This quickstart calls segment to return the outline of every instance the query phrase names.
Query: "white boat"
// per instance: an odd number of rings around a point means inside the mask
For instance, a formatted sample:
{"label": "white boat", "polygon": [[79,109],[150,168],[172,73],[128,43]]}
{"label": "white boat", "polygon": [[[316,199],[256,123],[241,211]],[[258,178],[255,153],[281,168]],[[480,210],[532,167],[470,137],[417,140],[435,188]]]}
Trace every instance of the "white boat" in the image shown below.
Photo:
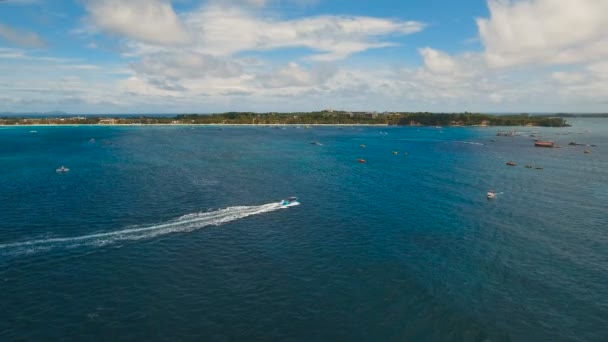
{"label": "white boat", "polygon": [[297,197],[289,197],[291,198],[281,200],[280,204],[281,208],[287,208],[295,206],[300,205],[300,203]]}
{"label": "white boat", "polygon": [[63,166],[59,167],[61,168],[56,169],[56,172],[61,173],[66,173],[70,171],[70,169]]}
{"label": "white boat", "polygon": [[33,130],[29,131],[29,133],[37,133],[37,131],[36,130]]}
{"label": "white boat", "polygon": [[487,195],[487,199],[494,199],[496,197],[496,193],[493,191],[488,191]]}

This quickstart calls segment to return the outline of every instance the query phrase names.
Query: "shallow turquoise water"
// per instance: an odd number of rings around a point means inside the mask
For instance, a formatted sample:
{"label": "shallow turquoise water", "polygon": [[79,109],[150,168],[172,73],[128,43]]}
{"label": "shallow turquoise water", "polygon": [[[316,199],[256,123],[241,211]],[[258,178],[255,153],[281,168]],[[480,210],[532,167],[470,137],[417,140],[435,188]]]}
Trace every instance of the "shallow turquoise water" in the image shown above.
{"label": "shallow turquoise water", "polygon": [[[293,128],[217,127],[39,127],[0,128],[0,200],[3,206],[0,228],[0,340],[83,339],[279,340],[601,340],[608,335],[606,321],[608,314],[608,121],[579,119],[568,129],[534,129],[565,146],[559,149],[534,148],[529,133],[514,138],[496,137],[493,128],[338,127]],[[283,211],[272,204],[292,195],[299,196],[303,204]],[[597,145],[586,155],[583,147],[566,146],[570,140]],[[488,188],[502,193],[493,202],[484,198]],[[54,172],[62,164],[73,170],[66,175]],[[543,170],[523,168],[524,164],[543,166]],[[518,167],[505,166],[506,161],[517,161]]]}

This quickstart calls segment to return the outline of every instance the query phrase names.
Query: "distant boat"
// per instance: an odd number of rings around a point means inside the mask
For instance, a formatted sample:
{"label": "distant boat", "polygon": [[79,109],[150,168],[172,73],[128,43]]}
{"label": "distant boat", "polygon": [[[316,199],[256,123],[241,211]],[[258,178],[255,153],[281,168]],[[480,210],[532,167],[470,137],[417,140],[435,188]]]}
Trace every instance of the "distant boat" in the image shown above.
{"label": "distant boat", "polygon": [[584,152],[585,154],[589,154],[592,152],[589,150],[585,150]]}
{"label": "distant boat", "polygon": [[291,198],[281,200],[280,204],[281,208],[288,208],[294,206],[300,205],[299,199],[296,197],[289,197]]}
{"label": "distant boat", "polygon": [[539,147],[555,147],[555,143],[552,141],[536,141],[534,144],[534,146]]}
{"label": "distant boat", "polygon": [[496,193],[492,190],[491,190],[487,192],[487,199],[494,199],[496,197]]}
{"label": "distant boat", "polygon": [[512,162],[507,162],[506,165],[511,166],[516,166],[516,163]]}
{"label": "distant boat", "polygon": [[367,147],[363,144],[361,144],[360,146],[361,148],[365,148]]}
{"label": "distant boat", "polygon": [[366,163],[366,160],[364,159],[358,159],[357,161],[360,163]]}
{"label": "distant boat", "polygon": [[310,144],[312,145],[323,146],[323,144],[317,141],[312,141]]}
{"label": "distant boat", "polygon": [[61,173],[66,173],[70,171],[70,169],[65,167],[66,166],[61,166],[60,168],[56,169],[56,172]]}
{"label": "distant boat", "polygon": [[534,167],[531,165],[525,165],[525,168],[529,168],[530,169]]}
{"label": "distant boat", "polygon": [[29,131],[29,133],[37,133],[37,131],[36,130],[33,130]]}
{"label": "distant boat", "polygon": [[399,154],[398,153],[398,151],[393,151],[392,153],[395,155]]}

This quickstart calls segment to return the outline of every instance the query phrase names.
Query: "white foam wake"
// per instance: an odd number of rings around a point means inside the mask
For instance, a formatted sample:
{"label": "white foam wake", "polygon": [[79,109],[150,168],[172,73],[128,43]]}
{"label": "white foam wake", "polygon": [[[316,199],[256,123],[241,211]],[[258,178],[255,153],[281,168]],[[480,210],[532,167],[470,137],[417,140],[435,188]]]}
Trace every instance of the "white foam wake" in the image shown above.
{"label": "white foam wake", "polygon": [[453,141],[454,143],[458,143],[474,145],[482,146],[486,145],[483,143],[467,141]]}
{"label": "white foam wake", "polygon": [[258,206],[235,206],[208,212],[204,212],[185,215],[176,219],[160,224],[129,228],[116,231],[107,232],[71,237],[53,238],[33,240],[3,244],[0,244],[0,255],[10,255],[32,253],[57,248],[72,248],[85,245],[96,246],[102,246],[121,241],[148,239],[167,234],[189,232],[208,226],[221,224],[254,215],[270,212],[282,208],[277,202]]}

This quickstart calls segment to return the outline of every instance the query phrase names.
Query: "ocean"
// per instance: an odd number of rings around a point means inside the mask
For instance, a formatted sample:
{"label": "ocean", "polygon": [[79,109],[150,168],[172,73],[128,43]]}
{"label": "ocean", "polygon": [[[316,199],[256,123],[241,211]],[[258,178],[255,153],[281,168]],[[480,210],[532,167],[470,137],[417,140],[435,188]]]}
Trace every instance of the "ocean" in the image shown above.
{"label": "ocean", "polygon": [[[0,127],[0,304],[0,340],[176,340],[407,341],[599,341],[608,339],[608,119],[570,119],[573,128],[519,128],[519,137],[496,137],[497,128],[465,127],[333,127],[164,126]],[[562,148],[534,148],[532,134],[556,141]],[[289,196],[299,196],[302,205],[282,210],[276,203]],[[490,188],[499,194],[493,201],[485,198]],[[63,164],[71,170],[67,174],[54,171]],[[569,146],[570,141],[597,146]]]}

